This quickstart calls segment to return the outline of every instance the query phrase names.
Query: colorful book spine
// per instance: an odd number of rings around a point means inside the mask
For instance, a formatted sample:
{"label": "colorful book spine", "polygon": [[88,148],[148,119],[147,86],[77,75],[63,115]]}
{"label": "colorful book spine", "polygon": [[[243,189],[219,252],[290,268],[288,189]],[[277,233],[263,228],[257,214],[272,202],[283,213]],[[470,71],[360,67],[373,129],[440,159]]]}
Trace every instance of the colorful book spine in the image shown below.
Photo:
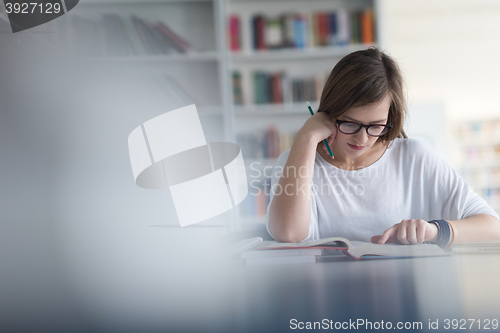
{"label": "colorful book spine", "polygon": [[[251,29],[253,37],[252,50],[269,50],[283,48],[307,48],[334,46],[343,46],[351,44],[374,44],[376,39],[375,32],[374,11],[370,6],[364,9],[350,9],[342,8],[332,11],[321,11],[301,13],[286,12],[277,16],[268,16],[261,14],[251,16]],[[234,35],[233,23],[228,27],[230,36]],[[239,50],[233,43],[233,37],[231,37],[231,50]],[[233,22],[233,14],[228,21]]]}
{"label": "colorful book spine", "polygon": [[341,9],[337,11],[338,24],[337,29],[337,41],[340,46],[349,44],[351,40],[351,30],[350,17],[348,11],[345,9]]}
{"label": "colorful book spine", "polygon": [[174,31],[162,21],[157,21],[155,25],[155,26],[172,45],[180,52],[186,52],[191,51],[192,47],[190,43],[186,41],[183,37]]}
{"label": "colorful book spine", "polygon": [[300,49],[302,49],[306,47],[308,43],[307,34],[307,27],[306,18],[304,15],[298,14],[294,17],[293,27],[294,31],[293,35],[294,37],[294,47]]}
{"label": "colorful book spine", "polygon": [[250,159],[259,159],[268,158],[273,159],[278,157],[285,150],[290,149],[296,132],[280,131],[273,127],[271,127],[266,130],[249,133],[240,133],[237,137],[237,141],[241,148],[243,156]]}
{"label": "colorful book spine", "polygon": [[231,15],[229,18],[229,42],[230,50],[233,51],[240,51],[241,49],[241,34],[240,19],[238,15]]}
{"label": "colorful book spine", "polygon": [[370,8],[365,10],[365,11],[361,13],[361,18],[360,22],[361,28],[361,39],[362,43],[367,44],[375,43],[374,42],[374,33],[373,14],[373,10]]}
{"label": "colorful book spine", "polygon": [[355,11],[350,13],[351,36],[351,40],[350,40],[352,44],[357,44],[361,43],[360,31],[359,22],[359,12]]}
{"label": "colorful book spine", "polygon": [[282,37],[283,37],[282,29],[282,25],[280,23],[280,19],[275,17],[269,17],[265,19],[264,32],[266,44],[266,49],[278,49],[282,47],[283,43]]}
{"label": "colorful book spine", "polygon": [[330,30],[329,17],[328,13],[324,12],[319,12],[315,15],[317,15],[317,26],[316,31],[318,38],[317,37],[318,42],[318,46],[325,46],[329,45],[329,38]]}
{"label": "colorful book spine", "polygon": [[233,71],[232,76],[233,97],[233,103],[236,105],[243,105],[244,103],[243,99],[242,84],[242,80],[241,73],[238,71]]}
{"label": "colorful book spine", "polygon": [[335,45],[339,45],[338,38],[338,24],[337,13],[335,12],[331,12],[328,17],[329,23],[329,29],[328,44],[333,46]]}
{"label": "colorful book spine", "polygon": [[252,21],[252,25],[254,44],[254,49],[257,50],[264,50],[267,48],[266,39],[266,35],[265,28],[266,24],[264,16],[260,15],[258,15],[253,17]]}
{"label": "colorful book spine", "polygon": [[287,13],[280,16],[281,29],[282,37],[282,47],[285,48],[291,48],[295,47],[295,15],[292,13]]}
{"label": "colorful book spine", "polygon": [[[251,74],[252,80],[253,104],[280,104],[294,102],[319,101],[323,87],[328,76],[328,73],[320,74],[311,77],[295,78],[291,78],[284,72],[277,72],[255,71]],[[236,100],[242,100],[238,94],[243,90],[241,76],[238,80],[233,79],[233,95]],[[241,85],[235,88],[234,84]]]}

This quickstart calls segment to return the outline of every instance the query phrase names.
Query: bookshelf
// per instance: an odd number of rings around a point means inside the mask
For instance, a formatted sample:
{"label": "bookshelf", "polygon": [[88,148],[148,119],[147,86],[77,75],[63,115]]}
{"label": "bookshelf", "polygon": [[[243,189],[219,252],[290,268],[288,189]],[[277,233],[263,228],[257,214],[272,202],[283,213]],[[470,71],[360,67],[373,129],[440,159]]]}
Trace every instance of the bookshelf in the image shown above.
{"label": "bookshelf", "polygon": [[[87,0],[81,2],[71,13],[35,29],[58,34],[46,34],[48,39],[53,38],[61,50],[92,66],[115,72],[144,84],[145,88],[157,91],[158,103],[164,111],[193,103],[197,105],[207,141],[230,141],[239,143],[248,168],[249,181],[256,179],[260,182],[256,187],[265,190],[269,178],[263,171],[270,168],[280,153],[290,147],[295,134],[309,116],[304,102],[309,100],[315,110],[318,106],[318,100],[326,78],[337,61],[348,53],[374,45],[380,46],[379,0],[130,0]],[[233,217],[237,225],[262,222],[268,194],[248,198],[247,202],[242,203]],[[257,72],[260,80],[274,89],[273,94],[262,88],[256,92],[252,81]],[[254,29],[259,25],[260,39],[256,40]],[[178,37],[173,37],[161,26],[165,26]],[[240,96],[234,96],[235,89],[239,84]],[[260,177],[252,177],[256,170],[262,171]],[[281,20],[290,30],[281,30]],[[297,29],[292,38],[291,29]],[[236,44],[234,36],[240,36]],[[261,39],[266,36],[267,43]]]}
{"label": "bookshelf", "polygon": [[89,0],[80,3],[70,15],[51,22],[41,29],[57,31],[57,37],[67,53],[89,66],[118,73],[126,79],[141,85],[140,89],[154,91],[157,100],[154,104],[168,110],[194,103],[197,107],[202,124],[207,131],[206,136],[209,141],[220,141],[231,140],[232,134],[229,111],[230,97],[226,92],[229,82],[226,76],[227,56],[225,29],[225,0]]}
{"label": "bookshelf", "polygon": [[320,95],[325,82],[336,62],[346,55],[354,51],[380,45],[381,28],[377,17],[381,6],[380,1],[372,0],[278,0],[272,1],[228,0],[226,5],[227,15],[227,39],[229,54],[228,69],[231,80],[231,114],[236,141],[242,148],[246,163],[251,195],[241,204],[239,215],[241,223],[263,223],[264,206],[269,202],[268,191],[265,198],[261,195],[255,195],[258,188],[262,190],[268,189],[270,176],[264,173],[272,166],[281,152],[290,148],[294,135],[309,116],[305,102],[310,101],[315,111],[318,107]]}
{"label": "bookshelf", "polygon": [[460,147],[459,164],[459,171],[463,177],[467,182],[480,196],[484,198],[497,213],[500,213],[500,119],[490,119],[486,120],[466,121],[457,124],[455,134]]}

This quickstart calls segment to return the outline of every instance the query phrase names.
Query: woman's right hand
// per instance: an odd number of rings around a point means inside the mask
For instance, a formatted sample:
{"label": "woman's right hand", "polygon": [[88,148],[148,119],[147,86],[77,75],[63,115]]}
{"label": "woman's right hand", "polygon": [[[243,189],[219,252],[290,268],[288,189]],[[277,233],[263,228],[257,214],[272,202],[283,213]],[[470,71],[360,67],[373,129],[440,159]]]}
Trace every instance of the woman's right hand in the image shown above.
{"label": "woman's right hand", "polygon": [[[298,135],[303,135],[307,137],[313,138],[315,142],[320,142],[325,139],[326,139],[329,145],[331,145],[335,139],[337,132],[337,128],[336,123],[332,121],[326,113],[322,112],[318,112],[310,117],[308,119],[304,124],[297,134]],[[327,149],[323,144],[324,149],[328,153]]]}

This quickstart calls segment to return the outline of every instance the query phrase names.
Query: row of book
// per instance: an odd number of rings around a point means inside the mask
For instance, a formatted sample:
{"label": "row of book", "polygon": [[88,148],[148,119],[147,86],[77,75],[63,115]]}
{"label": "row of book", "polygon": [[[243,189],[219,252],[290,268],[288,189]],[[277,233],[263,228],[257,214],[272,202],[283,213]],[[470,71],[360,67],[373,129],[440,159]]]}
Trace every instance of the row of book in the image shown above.
{"label": "row of book", "polygon": [[290,149],[296,132],[278,131],[275,127],[271,127],[268,129],[263,131],[259,131],[237,134],[237,141],[241,148],[244,159],[273,159],[278,157],[285,150]]}
{"label": "row of book", "polygon": [[[275,104],[290,103],[310,101],[319,101],[327,76],[323,74],[307,77],[298,77],[292,78],[285,72],[281,71],[277,72],[259,71],[254,71],[249,74],[250,78],[245,79],[244,75],[239,71],[233,71],[232,76],[233,97],[235,105],[256,104]],[[245,83],[252,86],[250,87],[245,87]]]}
{"label": "row of book", "polygon": [[465,165],[478,165],[482,163],[498,163],[500,166],[500,143],[496,143],[498,144],[472,146],[464,147],[462,159]]}
{"label": "row of book", "polygon": [[457,131],[458,137],[465,142],[470,141],[499,142],[500,142],[500,119],[494,119],[496,120],[480,121],[474,121],[460,124]]}
{"label": "row of book", "polygon": [[[232,51],[239,51],[243,49],[243,39],[248,37],[251,50],[265,50],[287,48],[299,48],[333,46],[342,46],[352,44],[372,44],[375,40],[374,10],[370,7],[362,10],[355,10],[341,9],[333,11],[321,11],[309,13],[299,13],[287,12],[277,16],[268,16],[261,14],[250,17],[248,22],[242,22],[243,16],[235,14],[230,15],[228,19],[228,26],[229,46]],[[242,24],[248,24],[251,36],[243,36],[243,29]]]}
{"label": "row of book", "polygon": [[461,175],[473,188],[479,186],[483,187],[486,186],[491,187],[496,186],[500,188],[500,165],[495,166],[483,169],[484,168],[469,168],[461,171]]}
{"label": "row of book", "polygon": [[163,21],[152,21],[133,15],[127,17],[112,13],[104,13],[98,18],[83,17],[78,15],[70,15],[70,25],[62,27],[54,19],[54,23],[49,22],[47,28],[58,32],[53,34],[53,38],[57,38],[57,43],[62,43],[75,53],[82,55],[99,57],[104,56],[133,56],[184,53],[192,50],[191,44]]}

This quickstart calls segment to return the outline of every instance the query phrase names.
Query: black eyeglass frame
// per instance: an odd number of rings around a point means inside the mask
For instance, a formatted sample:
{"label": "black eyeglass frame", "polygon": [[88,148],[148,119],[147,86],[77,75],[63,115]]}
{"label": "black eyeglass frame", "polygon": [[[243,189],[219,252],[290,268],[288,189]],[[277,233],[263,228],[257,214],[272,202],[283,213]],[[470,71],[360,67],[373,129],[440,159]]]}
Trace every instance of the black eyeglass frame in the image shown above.
{"label": "black eyeglass frame", "polygon": [[[392,124],[384,125],[385,124],[380,124],[364,125],[356,122],[348,121],[342,121],[337,119],[335,121],[338,126],[339,131],[344,134],[350,135],[358,133],[361,129],[363,127],[367,128],[366,129],[367,134],[374,137],[378,137],[382,136],[388,132],[393,126]],[[351,133],[345,133],[340,130],[340,125],[344,123],[349,123],[358,125],[358,129],[355,132]],[[385,133],[383,129],[382,134],[377,135],[373,135],[368,133],[369,128],[373,126],[383,126],[386,128]]]}

